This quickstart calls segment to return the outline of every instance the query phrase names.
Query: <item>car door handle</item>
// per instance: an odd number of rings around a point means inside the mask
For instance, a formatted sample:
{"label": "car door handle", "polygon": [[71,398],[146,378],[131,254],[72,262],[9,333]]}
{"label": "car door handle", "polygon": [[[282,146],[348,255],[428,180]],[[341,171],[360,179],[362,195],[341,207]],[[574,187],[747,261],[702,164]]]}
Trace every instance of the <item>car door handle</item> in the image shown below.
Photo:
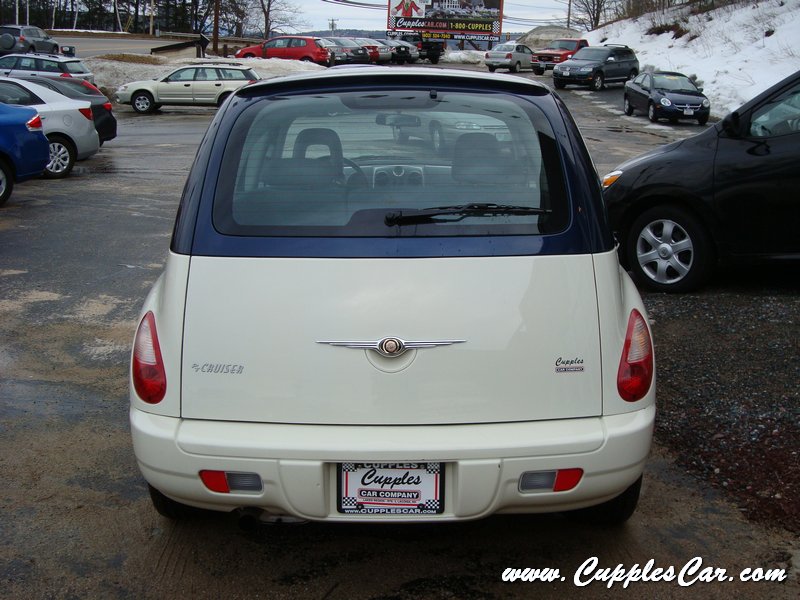
{"label": "car door handle", "polygon": [[213,85],[215,85],[215,87],[221,87],[221,83],[217,83]]}
{"label": "car door handle", "polygon": [[190,87],[191,84],[187,83],[186,84],[185,82],[184,87]]}

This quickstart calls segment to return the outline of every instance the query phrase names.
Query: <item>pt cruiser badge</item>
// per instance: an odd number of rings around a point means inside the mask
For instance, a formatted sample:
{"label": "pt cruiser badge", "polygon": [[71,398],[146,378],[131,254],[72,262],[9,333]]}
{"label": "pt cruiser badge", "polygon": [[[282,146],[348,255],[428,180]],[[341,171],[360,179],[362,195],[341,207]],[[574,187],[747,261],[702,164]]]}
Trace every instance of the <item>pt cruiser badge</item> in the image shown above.
{"label": "pt cruiser badge", "polygon": [[405,341],[395,337],[387,337],[377,341],[317,341],[317,343],[354,349],[374,350],[384,357],[391,358],[397,357],[403,354],[408,350],[426,348],[432,348],[440,346],[446,346],[464,342],[467,340],[442,340],[420,341]]}

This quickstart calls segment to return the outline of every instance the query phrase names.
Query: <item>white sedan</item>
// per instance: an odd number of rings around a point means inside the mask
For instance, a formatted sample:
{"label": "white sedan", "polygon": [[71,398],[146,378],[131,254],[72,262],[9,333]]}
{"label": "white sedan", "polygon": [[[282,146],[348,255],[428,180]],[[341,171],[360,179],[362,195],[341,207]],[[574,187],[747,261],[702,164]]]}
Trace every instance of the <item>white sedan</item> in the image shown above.
{"label": "white sedan", "polygon": [[94,125],[92,109],[90,102],[69,99],[61,94],[27,80],[0,77],[0,102],[7,104],[31,106],[39,112],[43,125],[43,130],[50,144],[50,160],[43,176],[47,178],[61,178],[67,176],[73,168],[75,161],[85,160],[98,152],[100,145],[98,134]]}

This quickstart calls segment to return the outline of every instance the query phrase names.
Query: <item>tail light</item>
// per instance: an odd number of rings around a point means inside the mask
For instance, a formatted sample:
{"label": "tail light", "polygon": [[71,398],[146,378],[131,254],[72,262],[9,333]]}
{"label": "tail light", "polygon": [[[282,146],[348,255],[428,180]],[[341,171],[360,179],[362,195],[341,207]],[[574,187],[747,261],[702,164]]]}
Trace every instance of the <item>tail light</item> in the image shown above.
{"label": "tail light", "polygon": [[22,34],[20,34],[19,37],[20,42],[25,42],[26,40],[25,36]]}
{"label": "tail light", "polygon": [[571,490],[575,488],[581,480],[584,472],[582,468],[569,468],[556,470],[524,472],[520,477],[518,483],[518,489],[522,492],[562,492]]}
{"label": "tail light", "polygon": [[157,334],[155,320],[153,313],[149,311],[143,318],[136,332],[132,361],[132,377],[135,391],[143,401],[152,404],[157,404],[164,398],[166,391],[166,375]]}
{"label": "tail light", "polygon": [[107,110],[108,112],[112,112],[113,106],[111,102],[107,102],[103,104],[103,108]]}
{"label": "tail light", "polygon": [[510,52],[506,54],[505,58],[508,59],[512,59],[512,52],[511,54]]}
{"label": "tail light", "polygon": [[423,49],[422,48],[422,43],[420,42],[419,41],[416,45],[419,50]]}
{"label": "tail light", "polygon": [[72,78],[72,75],[69,73],[62,73],[61,72],[60,77],[71,78]]}
{"label": "tail light", "polygon": [[620,396],[626,401],[633,402],[640,400],[645,396],[651,387],[653,376],[653,345],[647,325],[644,318],[638,310],[634,309],[630,315],[618,371],[617,385]]}
{"label": "tail light", "polygon": [[41,117],[37,114],[36,116],[27,121],[26,126],[29,131],[41,131],[43,127],[42,120],[41,122]]}
{"label": "tail light", "polygon": [[490,58],[489,54],[487,51],[485,54],[485,58],[487,59]]}
{"label": "tail light", "polygon": [[89,120],[93,120],[93,114],[91,110],[91,108],[82,108],[78,109],[81,114]]}

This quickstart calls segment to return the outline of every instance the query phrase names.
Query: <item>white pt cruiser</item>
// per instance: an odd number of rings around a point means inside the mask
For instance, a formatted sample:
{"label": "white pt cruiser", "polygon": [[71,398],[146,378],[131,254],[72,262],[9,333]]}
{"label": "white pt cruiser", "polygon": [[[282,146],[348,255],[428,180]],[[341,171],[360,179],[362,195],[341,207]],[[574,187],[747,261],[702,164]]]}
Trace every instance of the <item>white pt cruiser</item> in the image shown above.
{"label": "white pt cruiser", "polygon": [[[639,294],[618,262],[598,179],[577,128],[561,102],[546,87],[521,78],[446,70],[373,68],[323,72],[273,79],[241,88],[218,112],[201,144],[182,196],[165,270],[146,299],[132,352],[130,418],[135,455],[158,512],[177,519],[190,508],[240,512],[249,518],[355,522],[458,521],[502,513],[564,512],[603,523],[624,523],[636,508],[655,417],[654,356],[648,319]],[[434,146],[438,126],[452,131],[446,146]]]}

